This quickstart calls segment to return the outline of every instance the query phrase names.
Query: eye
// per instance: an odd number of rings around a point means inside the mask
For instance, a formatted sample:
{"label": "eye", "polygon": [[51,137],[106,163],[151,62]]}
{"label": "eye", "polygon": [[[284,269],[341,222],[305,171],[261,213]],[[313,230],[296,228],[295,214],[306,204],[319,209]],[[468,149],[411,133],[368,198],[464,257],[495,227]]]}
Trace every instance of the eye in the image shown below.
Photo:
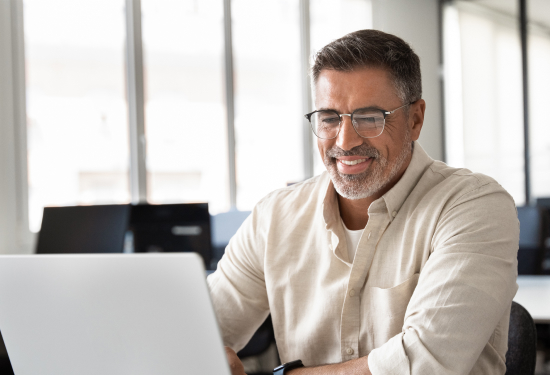
{"label": "eye", "polygon": [[340,121],[340,120],[339,116],[332,112],[320,112],[318,113],[317,114],[317,120],[320,126],[325,127],[334,127],[339,125]]}
{"label": "eye", "polygon": [[358,112],[354,114],[354,122],[356,126],[363,128],[374,128],[378,127],[383,126],[384,122],[384,118],[381,113],[368,111],[366,112]]}
{"label": "eye", "polygon": [[322,119],[322,122],[326,124],[332,124],[339,123],[339,117],[334,116],[332,117],[327,117]]}
{"label": "eye", "polygon": [[355,121],[362,123],[375,123],[376,121],[376,116],[362,115],[358,115],[360,116],[354,116]]}

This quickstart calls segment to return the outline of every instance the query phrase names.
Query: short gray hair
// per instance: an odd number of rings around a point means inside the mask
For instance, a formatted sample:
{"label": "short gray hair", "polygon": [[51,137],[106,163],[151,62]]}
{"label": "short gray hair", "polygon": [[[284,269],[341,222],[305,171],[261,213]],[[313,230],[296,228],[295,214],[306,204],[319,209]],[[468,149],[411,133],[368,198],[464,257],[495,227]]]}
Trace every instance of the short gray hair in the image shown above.
{"label": "short gray hair", "polygon": [[316,83],[322,70],[327,69],[341,71],[350,71],[365,67],[377,67],[385,69],[389,72],[400,99],[405,103],[411,103],[421,99],[422,91],[420,60],[408,43],[396,36],[376,30],[367,29],[353,32],[328,44],[316,53],[314,64],[311,71],[314,85]]}

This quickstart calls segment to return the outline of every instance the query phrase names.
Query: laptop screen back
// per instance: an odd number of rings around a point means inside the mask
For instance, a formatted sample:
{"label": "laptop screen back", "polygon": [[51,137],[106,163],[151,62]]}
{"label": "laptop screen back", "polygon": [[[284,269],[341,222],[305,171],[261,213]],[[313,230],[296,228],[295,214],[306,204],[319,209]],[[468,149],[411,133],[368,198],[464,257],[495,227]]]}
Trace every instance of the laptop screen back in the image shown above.
{"label": "laptop screen back", "polygon": [[15,374],[66,375],[94,375],[207,374],[226,375],[230,374],[216,320],[207,289],[202,259],[196,253],[182,254],[101,254],[0,256],[0,327]]}

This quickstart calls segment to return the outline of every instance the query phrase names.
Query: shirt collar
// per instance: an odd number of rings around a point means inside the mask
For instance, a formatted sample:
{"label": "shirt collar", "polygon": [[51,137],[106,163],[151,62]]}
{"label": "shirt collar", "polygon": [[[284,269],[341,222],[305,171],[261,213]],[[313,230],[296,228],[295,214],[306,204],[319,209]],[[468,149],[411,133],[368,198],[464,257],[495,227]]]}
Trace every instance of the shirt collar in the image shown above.
{"label": "shirt collar", "polygon": [[414,143],[412,157],[409,165],[400,180],[385,194],[381,197],[385,202],[387,210],[391,221],[396,216],[403,204],[415,187],[426,170],[434,161],[424,150],[416,140]]}

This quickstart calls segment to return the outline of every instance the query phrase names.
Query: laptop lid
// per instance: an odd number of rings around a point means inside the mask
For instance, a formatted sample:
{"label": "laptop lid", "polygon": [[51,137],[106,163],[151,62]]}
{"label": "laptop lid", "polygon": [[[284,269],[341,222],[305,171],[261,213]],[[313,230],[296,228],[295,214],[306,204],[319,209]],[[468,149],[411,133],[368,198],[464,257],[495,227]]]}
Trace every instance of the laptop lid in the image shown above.
{"label": "laptop lid", "polygon": [[202,259],[195,253],[179,254],[95,254],[0,256],[0,327],[15,374],[67,375],[176,374],[204,374],[229,375],[230,373],[207,287]]}

